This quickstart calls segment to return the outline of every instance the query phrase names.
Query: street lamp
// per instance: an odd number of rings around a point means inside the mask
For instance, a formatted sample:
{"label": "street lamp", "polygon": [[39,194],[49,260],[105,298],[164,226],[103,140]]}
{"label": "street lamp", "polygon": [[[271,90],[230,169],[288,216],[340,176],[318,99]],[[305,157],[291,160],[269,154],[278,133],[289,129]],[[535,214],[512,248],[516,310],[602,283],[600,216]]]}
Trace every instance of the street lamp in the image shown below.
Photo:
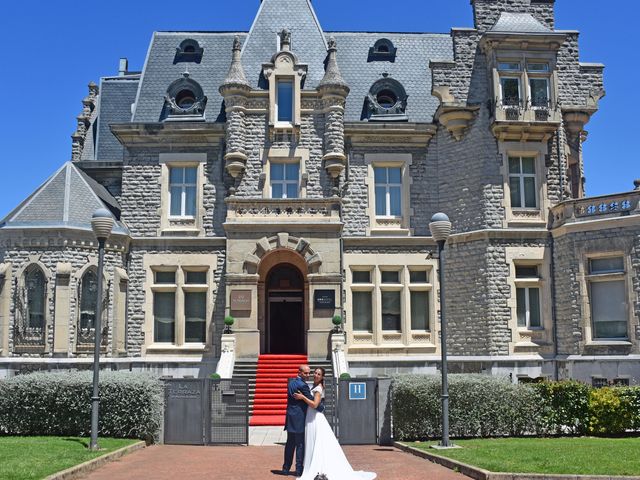
{"label": "street lamp", "polygon": [[99,254],[97,278],[97,302],[94,321],[94,353],[93,376],[93,387],[91,417],[91,429],[90,450],[99,450],[98,441],[99,396],[99,361],[101,340],[102,320],[103,284],[104,254],[106,240],[110,236],[114,222],[112,215],[108,210],[102,208],[95,211],[92,216],[91,225],[93,231],[98,241],[98,250]]}
{"label": "street lamp", "polygon": [[429,226],[432,236],[437,243],[438,249],[438,275],[440,294],[439,293],[441,320],[441,365],[442,385],[441,389],[442,409],[442,438],[440,447],[445,448],[451,447],[449,439],[449,402],[447,370],[446,329],[445,304],[445,293],[444,270],[445,265],[444,252],[444,246],[451,232],[451,223],[447,215],[443,213],[436,213],[431,219]]}

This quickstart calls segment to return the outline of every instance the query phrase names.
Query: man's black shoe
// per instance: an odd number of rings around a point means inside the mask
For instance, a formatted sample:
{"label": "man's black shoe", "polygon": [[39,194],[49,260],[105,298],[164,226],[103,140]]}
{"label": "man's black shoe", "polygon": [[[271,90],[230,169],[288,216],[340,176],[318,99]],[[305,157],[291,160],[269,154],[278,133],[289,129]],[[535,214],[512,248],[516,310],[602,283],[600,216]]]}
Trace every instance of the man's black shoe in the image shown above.
{"label": "man's black shoe", "polygon": [[271,470],[271,474],[272,473],[276,475],[288,476],[290,475],[290,471],[288,470],[284,470]]}

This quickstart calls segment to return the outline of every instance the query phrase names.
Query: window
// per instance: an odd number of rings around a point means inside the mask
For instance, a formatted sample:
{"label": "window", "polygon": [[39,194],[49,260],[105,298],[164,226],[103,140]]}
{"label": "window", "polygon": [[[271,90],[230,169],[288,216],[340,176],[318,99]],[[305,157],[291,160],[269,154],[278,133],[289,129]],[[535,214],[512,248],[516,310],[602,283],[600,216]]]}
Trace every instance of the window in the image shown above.
{"label": "window", "polygon": [[593,377],[592,380],[592,387],[596,388],[600,388],[607,387],[609,384],[607,379],[605,378],[597,377]]}
{"label": "window", "polygon": [[401,300],[400,291],[383,291],[381,293],[382,325],[382,331],[401,331]]}
{"label": "window", "polygon": [[162,270],[153,271],[154,281],[152,286],[154,327],[153,341],[157,343],[181,344],[186,343],[204,344],[206,340],[207,306],[207,295],[209,288],[207,278],[209,271],[190,267],[184,267],[172,271]]}
{"label": "window", "polygon": [[593,339],[628,339],[627,324],[626,286],[625,277],[624,260],[622,256],[601,258],[593,258],[589,260],[589,283]]}
{"label": "window", "polygon": [[509,157],[509,181],[511,204],[511,208],[537,208],[536,178],[535,165],[535,158],[531,157]]}
{"label": "window", "polygon": [[374,167],[375,189],[375,210],[376,216],[399,217],[402,215],[402,176],[400,167]]}
{"label": "window", "polygon": [[540,307],[540,292],[538,266],[522,266],[516,265],[516,303],[517,325],[521,328],[542,328],[541,312]]}
{"label": "window", "polygon": [[79,340],[89,340],[94,338],[95,330],[96,313],[97,295],[98,291],[97,286],[97,275],[95,270],[91,267],[83,276],[80,285],[80,297],[79,334]]}
{"label": "window", "polygon": [[416,331],[429,331],[430,327],[430,317],[429,313],[430,309],[430,292],[428,284],[428,272],[425,270],[410,270],[409,274],[411,330]]}
{"label": "window", "polygon": [[271,198],[299,198],[299,184],[300,176],[299,171],[300,167],[299,163],[270,163]]}
{"label": "window", "polygon": [[549,107],[549,84],[548,79],[544,78],[529,78],[530,85],[531,103],[532,107]]}
{"label": "window", "polygon": [[369,48],[368,58],[368,62],[377,61],[385,61],[394,62],[395,60],[397,49],[389,39],[383,38],[375,42],[374,46]]}
{"label": "window", "polygon": [[500,81],[501,83],[501,92],[502,104],[506,106],[520,106],[521,101],[520,84],[520,77],[501,77]]}
{"label": "window", "polygon": [[293,80],[279,79],[277,82],[276,103],[277,107],[277,122],[293,122]]}
{"label": "window", "polygon": [[[407,121],[408,119],[406,112],[408,96],[402,84],[396,80],[389,77],[384,77],[373,84],[370,88],[366,98],[366,109],[363,113],[362,120],[391,122],[389,121]],[[375,53],[377,56],[390,54]]]}
{"label": "window", "polygon": [[353,328],[356,331],[372,332],[372,291],[357,291],[352,293]]}
{"label": "window", "polygon": [[197,167],[169,167],[169,174],[170,210],[170,216],[175,217],[195,217],[197,196]]}
{"label": "window", "polygon": [[352,276],[353,274],[353,283],[364,283],[368,284],[371,283],[371,272],[369,271],[353,271]]}
{"label": "window", "polygon": [[44,331],[45,323],[46,293],[45,289],[46,283],[44,274],[40,268],[34,267],[29,270],[26,274],[25,280],[27,301],[26,329],[26,333],[39,333]]}

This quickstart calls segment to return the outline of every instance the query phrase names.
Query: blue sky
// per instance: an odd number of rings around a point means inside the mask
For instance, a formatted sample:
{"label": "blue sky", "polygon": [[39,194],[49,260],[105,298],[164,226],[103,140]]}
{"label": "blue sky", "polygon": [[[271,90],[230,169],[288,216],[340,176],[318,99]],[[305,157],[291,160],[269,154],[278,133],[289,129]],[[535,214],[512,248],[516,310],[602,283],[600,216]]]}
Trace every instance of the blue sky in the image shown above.
{"label": "blue sky", "polygon": [[[0,178],[0,219],[16,206],[61,165],[70,158],[71,140],[88,81],[99,83],[100,77],[117,73],[119,57],[128,57],[131,70],[141,70],[152,33],[156,30],[218,30],[247,31],[259,6],[259,0],[192,0],[185,2],[158,0],[113,0],[98,2],[80,2],[65,0],[24,0],[20,2],[3,2],[0,39],[5,59],[0,77],[0,89],[3,106],[0,118],[0,140],[2,144],[2,174]],[[580,30],[580,53],[582,62],[605,62],[605,87],[607,95],[600,103],[600,110],[587,126],[589,137],[584,146],[588,196],[632,190],[633,180],[640,177],[640,158],[634,143],[638,139],[637,116],[640,94],[637,84],[640,77],[640,42],[635,32],[640,15],[640,2],[629,0],[606,2],[599,0],[556,0],[556,28]],[[468,0],[312,0],[324,30],[449,32],[450,28],[473,26],[472,11]]]}

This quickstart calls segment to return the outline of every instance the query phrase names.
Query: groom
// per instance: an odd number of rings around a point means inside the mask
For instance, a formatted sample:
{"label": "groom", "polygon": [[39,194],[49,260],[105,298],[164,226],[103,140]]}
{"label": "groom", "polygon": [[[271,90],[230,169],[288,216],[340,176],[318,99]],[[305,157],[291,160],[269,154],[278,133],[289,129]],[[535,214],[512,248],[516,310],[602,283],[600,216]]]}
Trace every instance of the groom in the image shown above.
{"label": "groom", "polygon": [[309,399],[314,399],[306,382],[311,372],[309,365],[301,365],[298,370],[298,376],[289,380],[285,427],[287,434],[287,439],[285,447],[283,468],[281,474],[288,475],[293,461],[294,450],[296,454],[296,476],[302,476],[304,462],[305,434],[305,425],[306,413],[308,406],[303,400],[296,400],[293,396],[296,392],[300,392]]}

